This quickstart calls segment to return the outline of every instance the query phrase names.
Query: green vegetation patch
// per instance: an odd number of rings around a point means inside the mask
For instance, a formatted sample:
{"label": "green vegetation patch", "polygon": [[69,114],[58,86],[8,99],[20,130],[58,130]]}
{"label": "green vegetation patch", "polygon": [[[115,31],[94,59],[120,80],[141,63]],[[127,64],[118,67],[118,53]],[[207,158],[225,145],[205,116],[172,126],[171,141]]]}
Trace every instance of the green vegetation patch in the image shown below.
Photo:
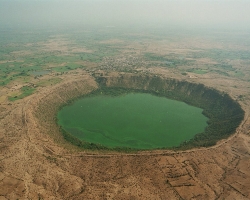
{"label": "green vegetation patch", "polygon": [[2,86],[6,85],[11,82],[13,78],[11,77],[13,76],[1,75],[0,78],[0,86]]}
{"label": "green vegetation patch", "polygon": [[95,52],[97,53],[87,53],[80,55],[80,60],[84,61],[95,62],[101,62],[104,56],[105,58],[106,54],[102,52],[103,53],[99,52]]}
{"label": "green vegetation patch", "polygon": [[14,73],[23,73],[27,74],[27,72],[42,70],[42,67],[37,65],[28,65],[27,67],[27,63],[19,62],[11,62],[7,63],[1,64],[0,72],[5,74]]}
{"label": "green vegetation patch", "polygon": [[234,76],[240,78],[244,77],[245,75],[243,72],[239,71],[235,71]]}
{"label": "green vegetation patch", "polygon": [[230,74],[224,71],[218,70],[212,70],[210,71],[220,75],[225,76],[230,76]]}
{"label": "green vegetation patch", "polygon": [[250,58],[250,51],[246,50],[247,51],[241,50],[235,50],[217,49],[210,49],[206,50],[202,50],[198,52],[194,52],[192,56],[194,58],[209,58],[213,59],[217,61],[222,61],[227,59],[232,60],[240,59],[241,60],[249,60]]}
{"label": "green vegetation patch", "polygon": [[29,72],[30,75],[37,76],[42,76],[50,73],[52,71],[46,70],[42,70],[40,71],[35,71]]}
{"label": "green vegetation patch", "polygon": [[233,65],[227,64],[215,64],[214,67],[218,69],[218,68],[221,69],[222,69],[228,72],[229,71],[233,71],[236,69],[231,66]]}
{"label": "green vegetation patch", "polygon": [[8,85],[9,83],[20,78],[25,78],[30,75],[28,75],[28,74],[24,72],[19,72],[21,73],[13,73],[8,75],[4,74],[6,75],[0,75],[0,86]]}
{"label": "green vegetation patch", "polygon": [[162,62],[167,61],[167,58],[165,56],[159,55],[152,53],[145,53],[144,56],[147,60],[154,61],[161,61]]}
{"label": "green vegetation patch", "polygon": [[144,56],[146,60],[154,62],[160,62],[161,66],[164,67],[173,68],[177,66],[189,65],[195,61],[192,60],[188,60],[180,57],[176,58],[172,55],[166,55],[166,56],[154,54],[155,53],[145,53]]}
{"label": "green vegetation patch", "polygon": [[36,89],[32,87],[28,86],[25,86],[21,88],[21,92],[22,92],[21,94],[13,97],[8,97],[8,98],[10,101],[14,101],[19,99],[23,99],[25,97],[30,95],[34,93]]}
{"label": "green vegetation patch", "polygon": [[84,66],[78,64],[72,63],[70,63],[65,66],[60,67],[56,67],[52,68],[53,71],[60,72],[65,72],[76,69],[80,68],[84,68]]}
{"label": "green vegetation patch", "polygon": [[37,86],[43,86],[44,87],[45,86],[54,85],[59,83],[63,80],[59,78],[50,78],[52,79],[41,80],[35,84],[39,85]]}

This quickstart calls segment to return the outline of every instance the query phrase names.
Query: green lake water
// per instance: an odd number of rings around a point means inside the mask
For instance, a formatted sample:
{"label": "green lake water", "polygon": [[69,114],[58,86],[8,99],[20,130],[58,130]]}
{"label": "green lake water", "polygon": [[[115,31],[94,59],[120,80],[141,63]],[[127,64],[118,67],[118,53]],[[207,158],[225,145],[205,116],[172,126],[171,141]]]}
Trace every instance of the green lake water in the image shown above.
{"label": "green lake water", "polygon": [[100,95],[82,98],[76,101],[71,105],[63,107],[58,113],[58,124],[65,130],[81,140],[89,142],[103,145],[107,147],[129,147],[139,149],[151,149],[177,146],[181,143],[192,138],[196,134],[204,131],[207,125],[206,121],[209,120],[202,113],[202,109],[191,106],[181,102],[145,93],[130,93],[128,94],[114,97],[112,96]]}

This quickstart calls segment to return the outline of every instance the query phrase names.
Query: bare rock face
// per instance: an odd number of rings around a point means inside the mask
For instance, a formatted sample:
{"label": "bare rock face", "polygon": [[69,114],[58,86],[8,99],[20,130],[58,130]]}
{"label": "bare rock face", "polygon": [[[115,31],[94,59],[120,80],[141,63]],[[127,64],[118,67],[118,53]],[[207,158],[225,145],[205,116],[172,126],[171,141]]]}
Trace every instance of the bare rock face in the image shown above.
{"label": "bare rock face", "polygon": [[[178,152],[167,150],[145,151],[137,153],[127,153],[88,151],[81,151],[76,147],[64,141],[56,124],[55,115],[59,108],[70,99],[77,98],[99,87],[96,82],[90,75],[76,79],[72,76],[66,81],[57,86],[43,91],[6,108],[9,112],[3,111],[6,113],[0,121],[0,199],[133,199],[250,199],[250,137],[246,134],[250,123],[246,113],[245,118],[234,134],[227,139],[222,140],[212,147],[187,150]],[[131,87],[144,88],[154,87],[162,81],[155,79],[155,84],[151,84],[145,79],[138,82],[135,77],[128,75],[119,76],[119,78],[106,78],[105,82],[107,86],[127,84]],[[128,76],[132,77],[127,83]],[[104,80],[99,79],[99,84]]]}

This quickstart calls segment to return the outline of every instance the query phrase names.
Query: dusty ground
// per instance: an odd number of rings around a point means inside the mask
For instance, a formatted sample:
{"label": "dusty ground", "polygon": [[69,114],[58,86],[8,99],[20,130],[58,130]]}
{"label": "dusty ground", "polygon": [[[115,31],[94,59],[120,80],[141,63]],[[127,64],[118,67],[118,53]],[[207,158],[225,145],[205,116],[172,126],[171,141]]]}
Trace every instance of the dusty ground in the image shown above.
{"label": "dusty ground", "polygon": [[[120,199],[238,199],[250,199],[250,139],[249,134],[250,120],[248,116],[250,103],[249,98],[241,103],[246,113],[245,120],[234,135],[227,140],[219,142],[216,146],[206,149],[196,149],[183,152],[162,151],[142,152],[133,154],[92,152],[79,152],[69,145],[60,143],[53,132],[53,123],[46,123],[46,119],[42,122],[38,120],[36,111],[40,103],[47,99],[64,102],[65,95],[57,95],[56,91],[65,90],[65,86],[72,91],[82,90],[81,92],[88,92],[97,86],[93,78],[83,71],[77,75],[71,74],[62,76],[63,82],[58,85],[46,87],[31,96],[13,103],[1,103],[0,108],[0,199]],[[227,92],[233,97],[241,94],[248,93],[248,86],[230,79],[211,81],[211,77],[199,78],[198,74],[194,80],[192,77],[177,75],[173,72],[161,69],[155,69],[153,73],[156,73],[181,79],[187,79],[193,82],[200,82]],[[74,97],[74,91],[68,94]],[[52,131],[45,135],[48,130]],[[233,87],[236,83],[238,87]],[[45,112],[50,112],[48,108]]]}

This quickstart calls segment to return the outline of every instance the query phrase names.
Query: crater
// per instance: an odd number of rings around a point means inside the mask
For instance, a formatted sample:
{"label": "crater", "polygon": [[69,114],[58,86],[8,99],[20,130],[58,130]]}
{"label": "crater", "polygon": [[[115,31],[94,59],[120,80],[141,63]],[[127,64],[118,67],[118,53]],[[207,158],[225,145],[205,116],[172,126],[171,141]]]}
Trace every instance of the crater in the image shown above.
{"label": "crater", "polygon": [[[224,139],[235,133],[237,128],[241,123],[244,118],[244,112],[238,103],[227,94],[201,84],[197,84],[173,79],[168,79],[153,75],[129,74],[125,73],[123,74],[104,76],[95,75],[95,79],[89,80],[80,79],[63,85],[52,92],[41,101],[37,109],[38,117],[42,125],[46,126],[45,130],[54,137],[55,140],[61,143],[70,143],[81,148],[94,150],[98,149],[111,150],[156,149],[178,149],[183,150],[200,147],[207,147],[215,145],[219,140]],[[80,98],[87,99],[96,93],[108,96],[125,96],[131,94],[137,94],[152,95],[155,97],[181,102],[198,109],[203,113],[198,119],[204,117],[206,125],[203,124],[202,129],[192,132],[193,135],[173,145],[162,145],[158,146],[147,143],[141,148],[136,148],[141,146],[140,141],[132,137],[128,137],[122,142],[117,138],[111,140],[117,140],[121,145],[109,145],[100,143],[99,141],[86,139],[76,136],[79,135],[93,134],[107,138],[111,136],[99,127],[95,128],[86,128],[85,130],[77,129],[74,126],[70,127],[60,127],[57,123],[57,117],[58,111],[70,105]],[[185,119],[184,122],[180,122],[179,126],[184,125]],[[192,125],[188,125],[183,129],[187,129]],[[196,122],[198,127],[201,122]],[[124,141],[129,145],[123,145]],[[47,123],[52,119],[52,123]]]}

